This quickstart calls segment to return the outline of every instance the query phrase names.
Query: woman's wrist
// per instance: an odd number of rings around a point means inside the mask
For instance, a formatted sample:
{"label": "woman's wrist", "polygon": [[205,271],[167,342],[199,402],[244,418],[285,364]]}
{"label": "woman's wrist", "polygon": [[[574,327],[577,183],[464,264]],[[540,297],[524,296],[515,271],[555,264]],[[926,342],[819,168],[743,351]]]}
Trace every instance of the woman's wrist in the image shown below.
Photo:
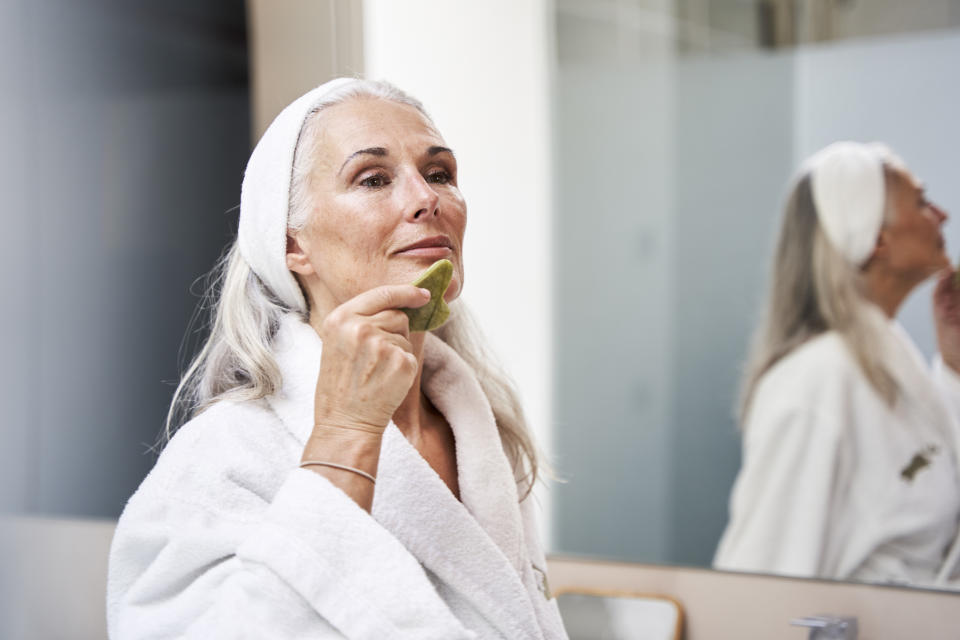
{"label": "woman's wrist", "polygon": [[382,430],[377,430],[367,427],[315,424],[313,430],[304,447],[301,461],[318,460],[353,466],[361,465],[367,473],[371,464],[375,470],[379,455],[382,439]]}
{"label": "woman's wrist", "polygon": [[342,490],[362,508],[367,511],[371,510],[381,448],[382,431],[364,429],[346,428],[337,425],[315,424],[313,431],[305,444],[301,460],[301,466],[325,478]]}

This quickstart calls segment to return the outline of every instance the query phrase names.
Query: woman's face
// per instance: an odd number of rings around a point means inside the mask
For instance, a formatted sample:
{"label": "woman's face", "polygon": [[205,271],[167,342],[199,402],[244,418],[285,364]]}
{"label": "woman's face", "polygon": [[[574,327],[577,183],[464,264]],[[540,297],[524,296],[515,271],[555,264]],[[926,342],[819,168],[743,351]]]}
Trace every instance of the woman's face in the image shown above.
{"label": "woman's face", "polygon": [[906,169],[887,169],[887,196],[891,210],[891,218],[884,226],[882,233],[885,245],[887,262],[892,272],[907,280],[920,282],[941,270],[950,266],[950,261],[945,252],[945,245],[941,227],[948,217],[945,212],[926,198],[923,185]]}
{"label": "woman's face", "polygon": [[288,243],[287,265],[298,275],[309,296],[312,311],[325,315],[348,299],[379,285],[411,283],[425,269],[441,258],[449,259],[454,265],[452,280],[445,297],[448,302],[459,296],[463,281],[462,246],[467,207],[457,185],[457,164],[454,156],[432,124],[414,107],[390,101],[367,97],[352,99],[320,112],[320,133],[308,186],[313,205],[306,224]]}

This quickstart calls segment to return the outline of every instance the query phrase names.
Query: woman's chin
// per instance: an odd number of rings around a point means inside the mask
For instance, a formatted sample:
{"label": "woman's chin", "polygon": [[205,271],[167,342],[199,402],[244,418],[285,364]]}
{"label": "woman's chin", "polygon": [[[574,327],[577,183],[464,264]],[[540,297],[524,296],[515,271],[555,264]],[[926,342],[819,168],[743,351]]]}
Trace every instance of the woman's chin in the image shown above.
{"label": "woman's chin", "polygon": [[450,282],[443,296],[444,301],[448,303],[448,304],[456,300],[461,295],[463,283],[462,270],[456,262],[454,262],[454,266]]}
{"label": "woman's chin", "polygon": [[449,304],[456,300],[460,295],[462,287],[461,283],[458,277],[454,275],[444,295],[444,300]]}

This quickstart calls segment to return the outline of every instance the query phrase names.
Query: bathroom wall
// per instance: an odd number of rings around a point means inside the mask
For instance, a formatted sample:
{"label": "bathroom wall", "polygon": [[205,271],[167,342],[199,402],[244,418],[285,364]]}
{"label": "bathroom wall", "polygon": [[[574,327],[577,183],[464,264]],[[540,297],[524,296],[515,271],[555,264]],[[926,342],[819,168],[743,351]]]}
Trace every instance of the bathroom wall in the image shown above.
{"label": "bathroom wall", "polygon": [[195,6],[190,1],[127,5],[101,0],[9,0],[0,5],[0,113],[5,139],[0,169],[6,248],[0,255],[5,302],[0,327],[6,337],[2,378],[4,416],[0,425],[0,511],[115,517],[156,458],[148,450],[158,439],[178,371],[178,350],[197,299],[190,285],[212,266],[235,226],[240,181],[249,147],[249,107],[244,4],[239,0]]}

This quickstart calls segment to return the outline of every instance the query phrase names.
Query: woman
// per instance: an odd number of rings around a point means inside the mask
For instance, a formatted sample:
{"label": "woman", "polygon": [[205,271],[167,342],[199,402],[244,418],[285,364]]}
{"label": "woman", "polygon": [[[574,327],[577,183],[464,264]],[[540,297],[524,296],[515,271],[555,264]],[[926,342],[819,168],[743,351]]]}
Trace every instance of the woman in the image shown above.
{"label": "woman", "polygon": [[[790,194],[776,252],[770,294],[745,375],[742,399],[743,465],[732,491],[729,523],[713,561],[717,568],[831,578],[942,585],[957,578],[956,557],[960,493],[957,416],[960,406],[960,293],[954,282],[940,229],[948,216],[925,198],[923,187],[897,157],[883,146],[841,142],[823,149],[803,166]],[[919,283],[939,273],[934,305],[940,351],[931,374],[917,348],[894,319],[904,299]]]}
{"label": "woman", "polygon": [[503,376],[485,362],[460,307],[436,334],[411,333],[403,308],[425,305],[430,293],[409,284],[438,258],[450,259],[455,269],[444,299],[456,300],[463,284],[462,243],[467,209],[457,186],[457,161],[418,102],[388,84],[340,78],[311,91],[287,107],[270,126],[252,154],[243,182],[238,240],[225,259],[211,335],[177,391],[168,426],[179,415],[193,416],[173,437],[121,517],[111,551],[107,618],[112,638],[565,638],[558,611],[548,592],[529,491],[536,478],[537,462],[515,395]]}

